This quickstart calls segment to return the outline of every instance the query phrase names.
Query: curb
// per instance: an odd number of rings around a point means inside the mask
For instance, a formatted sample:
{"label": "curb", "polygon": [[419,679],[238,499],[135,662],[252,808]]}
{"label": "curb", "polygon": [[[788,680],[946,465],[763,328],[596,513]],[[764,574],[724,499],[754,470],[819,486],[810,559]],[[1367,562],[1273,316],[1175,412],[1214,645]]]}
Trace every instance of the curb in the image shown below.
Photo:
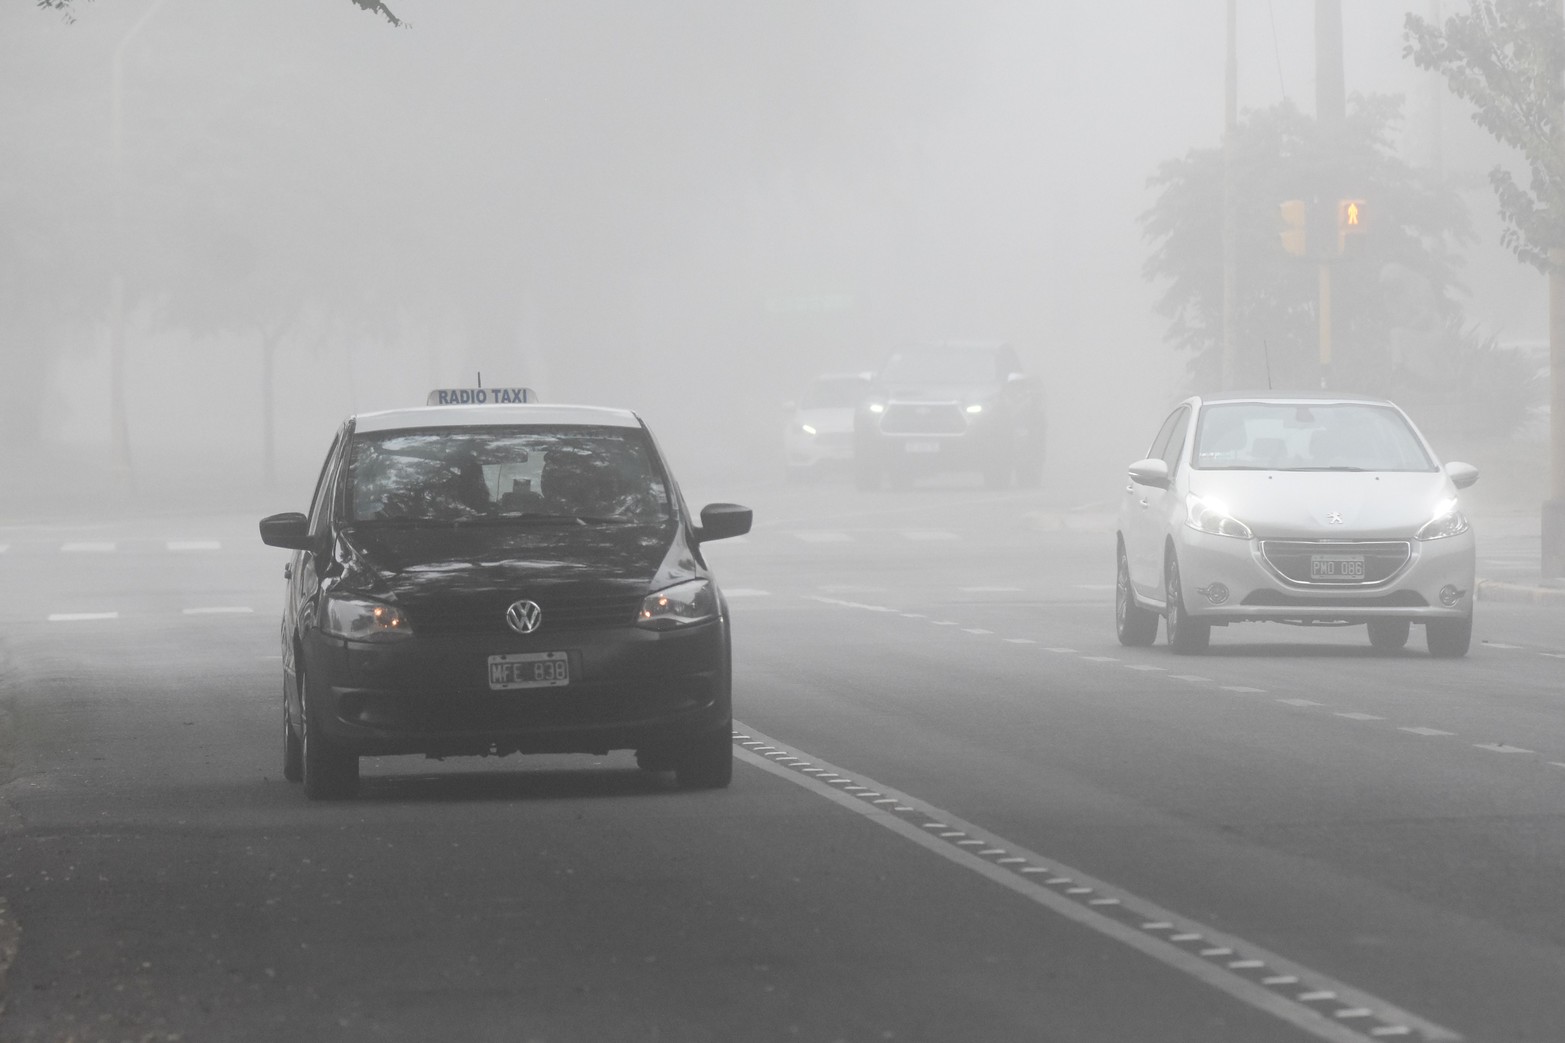
{"label": "curb", "polygon": [[1565,605],[1565,587],[1543,587],[1492,580],[1478,579],[1475,584],[1477,600],[1501,602]]}

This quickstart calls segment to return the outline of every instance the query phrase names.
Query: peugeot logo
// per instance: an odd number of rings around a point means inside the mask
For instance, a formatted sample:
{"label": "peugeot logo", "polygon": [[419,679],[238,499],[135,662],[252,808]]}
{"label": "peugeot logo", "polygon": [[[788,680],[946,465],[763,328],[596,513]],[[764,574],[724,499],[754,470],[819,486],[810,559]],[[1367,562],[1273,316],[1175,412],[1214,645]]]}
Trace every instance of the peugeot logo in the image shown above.
{"label": "peugeot logo", "polygon": [[1340,525],[1344,523],[1343,515],[1339,512],[1334,511],[1327,514],[1327,519],[1328,524]]}
{"label": "peugeot logo", "polygon": [[541,623],[542,610],[538,604],[530,600],[517,600],[506,609],[506,622],[511,629],[520,634],[527,634],[536,631]]}

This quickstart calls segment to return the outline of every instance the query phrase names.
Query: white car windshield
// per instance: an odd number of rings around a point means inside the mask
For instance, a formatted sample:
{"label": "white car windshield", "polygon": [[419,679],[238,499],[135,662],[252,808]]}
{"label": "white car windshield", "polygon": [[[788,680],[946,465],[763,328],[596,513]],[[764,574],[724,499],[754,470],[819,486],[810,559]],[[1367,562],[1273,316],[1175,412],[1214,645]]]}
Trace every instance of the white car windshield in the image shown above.
{"label": "white car windshield", "polygon": [[1232,402],[1206,405],[1201,411],[1192,466],[1205,470],[1355,471],[1435,471],[1436,465],[1403,415],[1392,407],[1363,403]]}

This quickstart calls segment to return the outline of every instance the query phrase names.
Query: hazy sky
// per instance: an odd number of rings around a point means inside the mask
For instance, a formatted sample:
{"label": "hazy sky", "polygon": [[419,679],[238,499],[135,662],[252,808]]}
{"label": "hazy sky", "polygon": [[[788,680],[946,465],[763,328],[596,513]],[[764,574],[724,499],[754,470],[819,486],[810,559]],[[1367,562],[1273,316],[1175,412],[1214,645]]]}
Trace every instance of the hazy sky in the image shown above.
{"label": "hazy sky", "polygon": [[[480,369],[490,383],[533,383],[545,397],[639,408],[684,456],[732,473],[775,443],[779,404],[816,371],[871,367],[893,342],[907,338],[1001,337],[1050,375],[1054,427],[1096,434],[1060,463],[1082,486],[1149,438],[1163,406],[1182,391],[1183,360],[1162,344],[1137,216],[1153,202],[1146,180],[1161,160],[1219,141],[1223,98],[1224,0],[993,3],[842,0],[391,3],[412,26],[399,30],[342,0],[95,0],[70,25],[21,1],[0,7],[0,223],[12,227],[0,279],[0,364],[14,372],[43,340],[50,365],[25,371],[49,399],[46,434],[88,443],[107,438],[103,342],[114,194],[113,57],[122,44],[123,188],[133,290],[145,288],[127,338],[133,441],[150,450],[220,427],[242,454],[257,452],[259,337],[276,328],[281,452],[290,460],[317,456],[343,414],[421,401],[428,386],[465,383]],[[1408,157],[1427,160],[1437,114],[1451,172],[1478,178],[1495,157],[1462,108],[1401,56],[1404,1],[1349,0],[1344,51],[1349,90],[1406,92]],[[1244,0],[1240,17],[1240,107],[1258,109],[1286,97],[1313,109],[1313,0]],[[1499,254],[1486,188],[1471,194],[1480,237],[1469,271],[1473,314],[1522,340],[1543,335],[1542,280]]]}

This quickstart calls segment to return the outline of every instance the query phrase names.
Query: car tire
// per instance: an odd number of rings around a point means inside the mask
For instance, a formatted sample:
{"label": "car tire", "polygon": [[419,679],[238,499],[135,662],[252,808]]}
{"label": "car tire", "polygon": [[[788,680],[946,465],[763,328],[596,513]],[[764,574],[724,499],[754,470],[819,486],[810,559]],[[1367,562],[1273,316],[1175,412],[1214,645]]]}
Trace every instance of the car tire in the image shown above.
{"label": "car tire", "polygon": [[677,756],[673,764],[676,780],[681,787],[688,789],[714,789],[727,787],[731,783],[733,768],[733,749],[731,721],[729,726],[699,737]]}
{"label": "car tire", "polygon": [[1472,630],[1472,618],[1470,615],[1462,619],[1448,620],[1432,620],[1425,624],[1427,649],[1430,655],[1436,658],[1459,658],[1465,656],[1469,650]]}
{"label": "car tire", "polygon": [[309,685],[306,675],[302,672],[298,674],[302,708],[301,763],[305,796],[312,800],[338,800],[353,796],[357,790],[359,779],[359,761],[357,755],[330,739],[319,725],[309,697]]}
{"label": "car tire", "polygon": [[302,738],[289,720],[286,693],[285,689],[283,704],[284,739],[283,744],[283,778],[290,783],[300,783],[303,778],[303,751]]}
{"label": "car tire", "polygon": [[1183,602],[1181,581],[1176,557],[1171,551],[1167,557],[1165,565],[1166,626],[1169,648],[1174,654],[1192,655],[1204,653],[1210,645],[1211,625],[1192,617],[1187,611]]}
{"label": "car tire", "polygon": [[1401,650],[1409,640],[1411,625],[1409,620],[1372,620],[1368,622],[1367,627],[1370,644],[1377,650],[1388,651]]}
{"label": "car tire", "polygon": [[1158,614],[1139,605],[1136,601],[1131,586],[1127,558],[1122,546],[1117,554],[1116,602],[1115,607],[1117,636],[1122,645],[1133,647],[1144,647],[1153,644],[1156,638],[1159,619]]}

